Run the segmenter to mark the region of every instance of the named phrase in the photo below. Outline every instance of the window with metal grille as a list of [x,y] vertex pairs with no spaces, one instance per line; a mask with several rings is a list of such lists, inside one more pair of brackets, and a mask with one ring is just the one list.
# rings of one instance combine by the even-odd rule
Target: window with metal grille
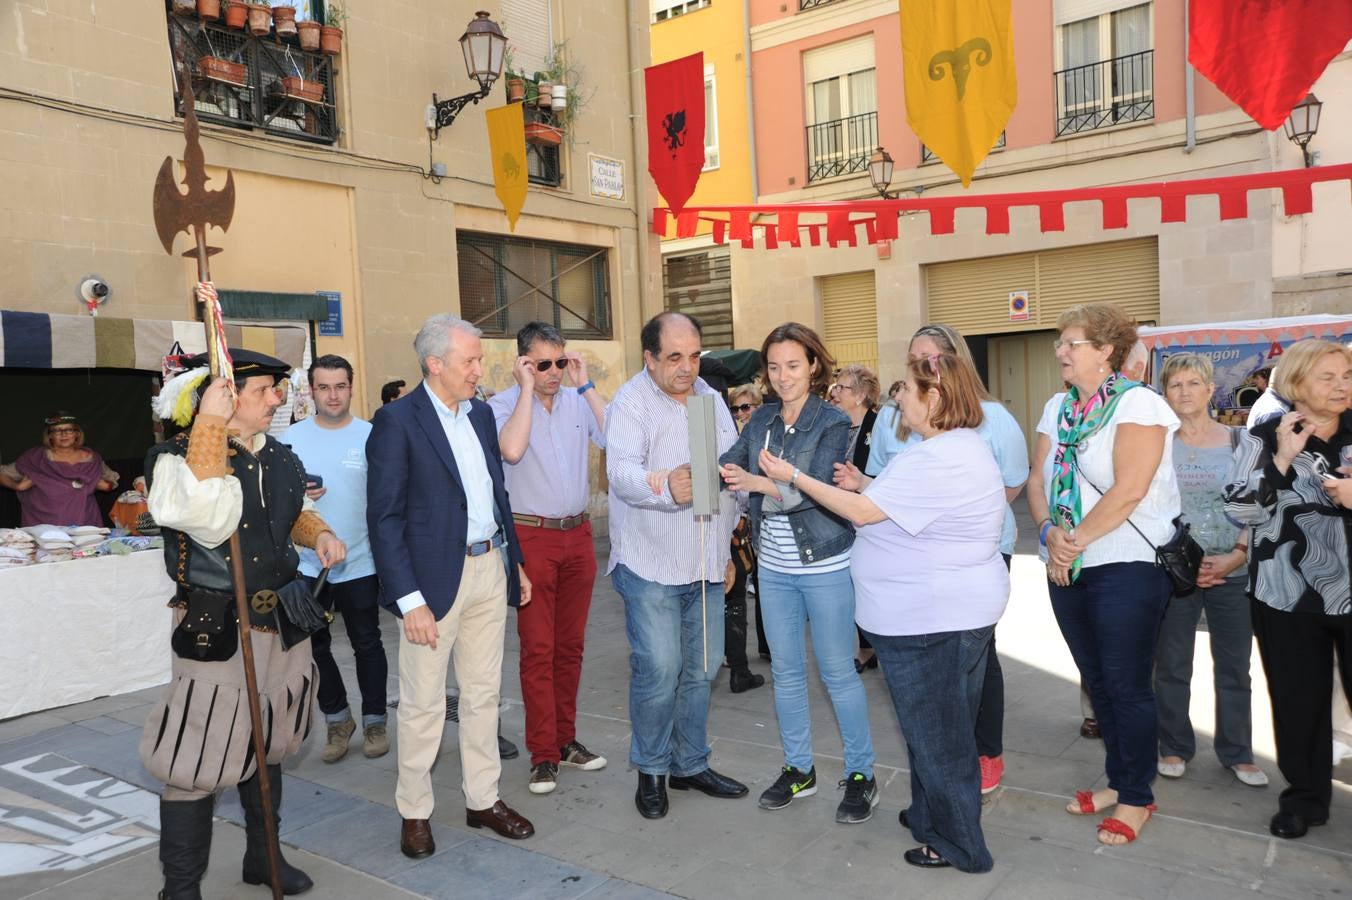
[[[1058,69],[1054,74],[1056,106],[1056,136],[1060,136],[1154,118],[1152,3],[1103,2],[1080,5],[1063,1],[1057,6],[1058,34],[1057,51]],[[1086,12],[1096,12],[1083,18],[1068,18]],[[1106,12],[1098,12],[1099,7],[1118,6]]]
[[710,6],[712,0],[650,0],[651,23],[663,21]]
[[[939,161],[930,148],[922,142],[921,149],[920,164],[925,165]],[[1006,145],[1006,133],[1002,130],[991,150],[992,152],[1004,149]]]
[[603,248],[517,238],[477,232],[457,231],[457,246],[461,316],[483,330],[488,337],[511,337],[529,321],[543,321],[555,325],[569,338],[609,338],[612,334],[607,250]]
[[179,82],[184,71],[192,76],[195,112],[199,120],[248,129],[260,129],[269,134],[312,142],[333,144],[339,137],[335,88],[337,79],[332,56],[300,49],[298,38],[271,34],[261,38],[193,17],[171,14],[167,15],[176,113],[184,114]]
[[702,345],[705,350],[733,349],[733,322],[731,292],[730,250],[726,245],[692,252],[667,254],[663,258],[664,308],[669,311],[679,311],[697,318],[701,323],[703,335]]

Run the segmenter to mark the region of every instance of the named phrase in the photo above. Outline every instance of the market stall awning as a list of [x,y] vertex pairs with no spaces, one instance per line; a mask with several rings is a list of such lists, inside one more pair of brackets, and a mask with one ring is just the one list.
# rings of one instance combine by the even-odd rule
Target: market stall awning
[[1352,332],[1352,315],[1310,315],[1293,317],[1184,325],[1142,327],[1138,329],[1139,337],[1149,349],[1196,346],[1210,346],[1220,344],[1287,343],[1308,338],[1325,338],[1341,341]]
[[[0,310],[0,366],[19,368],[115,368],[160,372],[163,358],[177,341],[187,354],[206,351],[205,330],[201,322],[188,321],[110,318]],[[304,328],[293,325],[230,325],[225,327],[228,344],[274,355],[294,367],[302,367],[307,335]]]
[[[965,193],[949,196],[894,200],[869,199],[832,202],[730,206],[687,206],[675,217],[675,238],[695,237],[701,221],[710,223],[714,243],[737,241],[747,250],[758,246],[772,250],[782,245],[801,247],[805,231],[809,246],[856,246],[862,226],[865,243],[881,243],[898,238],[898,216],[904,213],[927,212],[931,235],[954,233],[956,213],[964,209],[984,210],[987,234],[1008,234],[1011,208],[1037,208],[1041,232],[1065,231],[1065,203],[1095,202],[1101,205],[1101,220],[1104,230],[1126,229],[1129,216],[1145,215],[1162,223],[1186,222],[1190,198],[1217,198],[1220,220],[1244,219],[1249,215],[1249,191],[1280,190],[1287,217],[1313,211],[1312,184],[1352,180],[1352,164],[1211,178],[1035,192],[996,194]],[[667,207],[654,208],[652,230],[667,238],[672,214]]]

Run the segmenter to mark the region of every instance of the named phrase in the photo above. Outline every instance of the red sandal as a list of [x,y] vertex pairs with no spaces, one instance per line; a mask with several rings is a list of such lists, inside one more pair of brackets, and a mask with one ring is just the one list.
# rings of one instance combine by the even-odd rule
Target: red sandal
[[[1134,829],[1121,820],[1115,817],[1107,817],[1098,825],[1099,842],[1109,846],[1122,846],[1135,841],[1139,835]],[[1104,832],[1125,837],[1126,841],[1122,845],[1110,844],[1102,840]],[[1141,826],[1149,821],[1157,807],[1154,803],[1146,807],[1147,815]]]
[[1079,812],[1074,812],[1067,808],[1067,813],[1074,815],[1089,816],[1094,815],[1111,806],[1116,804],[1116,799],[1112,803],[1108,804],[1101,808],[1095,808],[1093,800],[1093,791],[1083,790],[1075,792],[1075,800],[1079,806]]

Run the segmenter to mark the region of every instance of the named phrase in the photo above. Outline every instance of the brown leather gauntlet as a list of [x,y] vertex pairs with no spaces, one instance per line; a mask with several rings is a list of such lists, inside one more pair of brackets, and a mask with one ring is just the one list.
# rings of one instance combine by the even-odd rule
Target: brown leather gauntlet
[[301,513],[291,530],[291,540],[295,545],[313,549],[316,545],[316,540],[321,533],[332,530],[317,513],[311,510],[306,510]]
[[186,458],[187,466],[199,481],[229,475],[231,471],[227,464],[227,443],[226,420],[220,417],[209,415],[197,415],[190,433]]

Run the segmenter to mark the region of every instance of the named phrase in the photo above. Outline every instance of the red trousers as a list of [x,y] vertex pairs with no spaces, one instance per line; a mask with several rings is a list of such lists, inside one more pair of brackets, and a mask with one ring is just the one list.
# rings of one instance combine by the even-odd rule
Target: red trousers
[[520,678],[525,708],[526,742],[533,766],[545,761],[559,763],[561,748],[575,739],[577,696],[581,672],[586,625],[597,567],[590,523],[565,531],[516,524],[524,560],[524,569],[532,585],[532,600],[517,612],[517,624],[520,641]]

